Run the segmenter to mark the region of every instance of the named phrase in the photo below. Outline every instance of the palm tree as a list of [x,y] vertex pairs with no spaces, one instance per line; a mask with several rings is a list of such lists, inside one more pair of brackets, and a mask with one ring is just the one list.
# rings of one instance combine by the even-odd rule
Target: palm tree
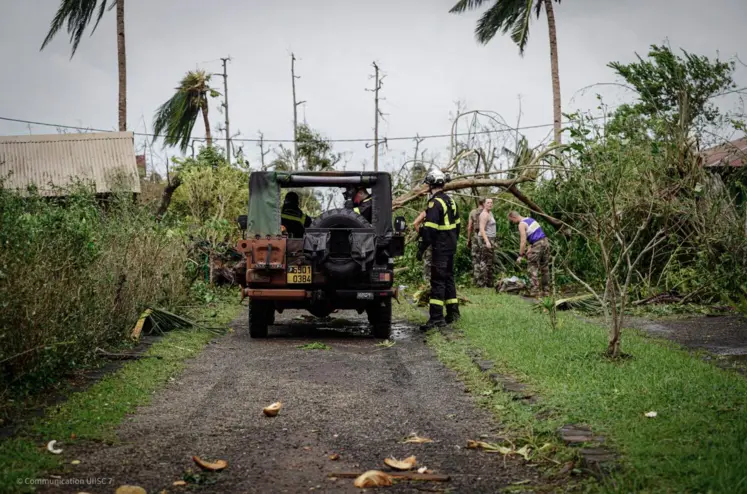
[[192,130],[200,112],[204,122],[207,146],[212,146],[212,140],[208,112],[208,96],[215,97],[219,96],[218,92],[209,87],[210,75],[201,70],[188,72],[177,87],[176,92],[171,98],[158,108],[154,117],[154,141],[161,133],[165,133],[164,144],[171,146],[179,146],[182,152],[186,152],[189,146]]
[[[58,10],[50,25],[50,29],[41,47],[41,51],[46,47],[65,24],[70,37],[72,48],[71,59],[75,53],[81,40],[82,36],[95,14],[97,18],[92,30],[93,34],[105,12],[108,0],[61,0]],[[124,0],[111,0],[109,11],[116,6],[116,10],[119,90],[118,105],[118,122],[120,131],[125,131],[127,127],[126,110],[127,103],[126,92],[126,58],[125,43]]]
[[[477,40],[483,44],[487,44],[500,31],[504,34],[510,33],[511,38],[518,46],[522,57],[528,40],[532,10],[539,17],[544,7],[547,17],[549,33],[553,95],[554,125],[554,139],[556,144],[561,144],[561,111],[556,26],[552,0],[459,0],[457,4],[451,9],[449,13],[459,13],[479,8],[489,1],[494,3],[478,21],[475,33]],[[561,0],[555,0],[558,4]]]

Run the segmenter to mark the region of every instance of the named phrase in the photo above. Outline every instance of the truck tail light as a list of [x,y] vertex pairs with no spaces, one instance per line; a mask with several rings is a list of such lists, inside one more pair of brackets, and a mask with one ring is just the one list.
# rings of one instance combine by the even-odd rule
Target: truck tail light
[[392,273],[390,272],[378,272],[380,273],[374,274],[374,281],[384,282],[388,282],[392,281]]

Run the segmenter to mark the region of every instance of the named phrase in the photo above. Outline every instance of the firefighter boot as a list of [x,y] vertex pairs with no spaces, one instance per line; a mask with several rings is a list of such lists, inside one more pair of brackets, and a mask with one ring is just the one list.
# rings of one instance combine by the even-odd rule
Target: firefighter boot
[[451,324],[459,321],[461,317],[459,309],[458,304],[451,304],[446,306],[446,313],[445,320],[447,324]]
[[420,326],[420,331],[424,332],[428,331],[432,329],[443,328],[447,326],[447,325],[446,321],[442,320],[430,320],[425,324]]

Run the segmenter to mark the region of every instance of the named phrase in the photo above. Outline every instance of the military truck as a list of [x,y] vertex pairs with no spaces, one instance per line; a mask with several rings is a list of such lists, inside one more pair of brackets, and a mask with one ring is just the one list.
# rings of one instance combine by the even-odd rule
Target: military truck
[[[243,295],[249,298],[249,331],[252,338],[267,338],[269,325],[274,324],[275,314],[290,309],[303,309],[318,317],[325,317],[339,309],[350,309],[366,313],[374,338],[390,337],[392,313],[392,299],[398,295],[394,280],[394,259],[404,254],[405,219],[399,216],[393,223],[391,181],[390,174],[381,172],[252,172],[249,179],[249,201],[248,216],[239,220],[245,230],[244,239],[238,242],[237,249],[246,256],[246,285]],[[371,191],[372,200],[371,223],[348,207],[331,209],[318,216],[305,231],[302,238],[290,238],[281,231],[281,204],[282,190],[288,188],[328,187],[344,189],[353,186],[363,186]]]

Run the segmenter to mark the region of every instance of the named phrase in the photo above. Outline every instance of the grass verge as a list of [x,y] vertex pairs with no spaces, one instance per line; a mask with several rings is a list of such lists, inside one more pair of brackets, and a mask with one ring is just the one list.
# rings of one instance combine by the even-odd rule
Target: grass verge
[[[182,370],[186,364],[186,360],[197,355],[208,342],[216,336],[216,331],[199,329],[169,332],[147,350],[145,358],[129,362],[84,391],[74,393],[61,405],[48,409],[44,417],[30,421],[13,437],[0,442],[0,492],[33,492],[33,486],[25,484],[23,479],[41,479],[46,471],[65,469],[61,459],[46,450],[46,443],[56,439],[62,446],[79,441],[93,441],[112,442],[116,440],[115,430],[124,418],[138,407],[148,403],[156,390]],[[194,317],[208,317],[212,327],[225,327],[236,315],[240,309],[233,293],[232,297],[226,292],[210,306],[195,311]]]
[[[542,404],[553,414],[540,420],[536,414],[506,408],[501,417],[506,426],[550,434],[561,423],[585,423],[606,437],[608,445],[621,454],[621,469],[605,480],[603,489],[616,492],[747,492],[747,380],[701,361],[666,341],[654,340],[634,330],[623,332],[623,350],[634,357],[628,361],[612,362],[601,356],[606,346],[606,332],[602,327],[582,321],[570,314],[560,313],[558,330],[550,331],[547,317],[532,310],[526,302],[515,297],[474,290],[467,294],[474,303],[463,308],[459,327],[465,332],[467,344],[480,348],[503,371],[530,385],[542,397]],[[437,338],[431,340],[440,356],[447,359]],[[647,418],[644,413],[656,410],[657,418]]]

